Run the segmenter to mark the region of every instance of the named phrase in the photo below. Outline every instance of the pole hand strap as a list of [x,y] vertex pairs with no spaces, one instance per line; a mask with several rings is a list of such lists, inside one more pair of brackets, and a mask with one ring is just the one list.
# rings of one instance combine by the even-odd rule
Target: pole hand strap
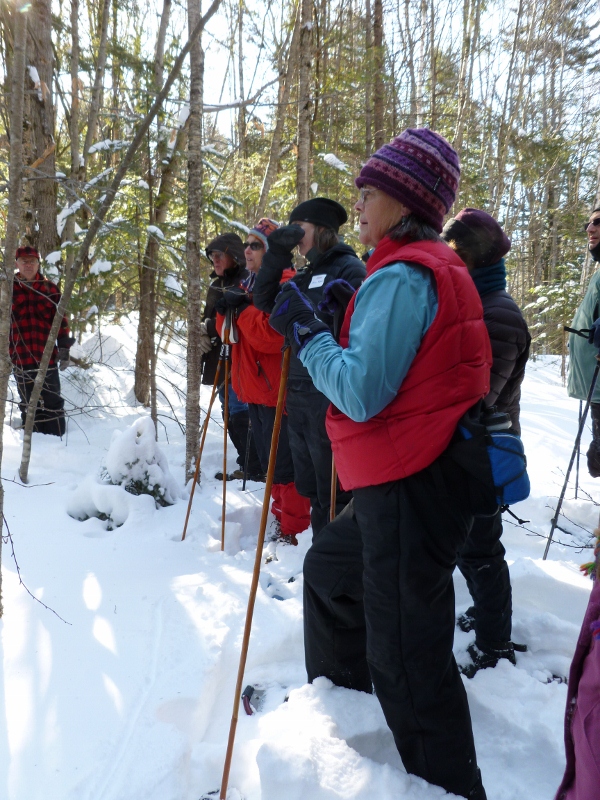
[[589,335],[592,329],[580,329],[580,330],[572,328],[568,326],[563,326],[564,331],[575,334],[589,341]]

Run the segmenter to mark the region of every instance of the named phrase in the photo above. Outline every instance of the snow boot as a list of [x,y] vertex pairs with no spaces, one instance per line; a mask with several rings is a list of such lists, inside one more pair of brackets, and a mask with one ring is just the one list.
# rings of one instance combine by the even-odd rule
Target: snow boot
[[467,609],[467,611],[457,617],[456,622],[457,627],[462,631],[467,633],[473,630],[475,626],[475,608],[476,607],[472,606]]
[[[227,474],[226,479],[228,481],[239,480],[243,480],[244,474],[243,469],[239,468]],[[257,482],[266,482],[266,477],[262,472],[257,474],[248,474],[247,480]],[[223,480],[223,471],[218,471],[214,477],[218,480]]]
[[281,528],[280,521],[275,519],[267,536],[267,541],[272,542],[283,543],[297,546],[298,542],[295,534],[284,534]]
[[468,646],[467,652],[471,659],[470,663],[459,666],[460,672],[468,678],[472,678],[479,670],[489,668],[494,668],[500,659],[507,659],[511,664],[516,665],[516,660],[513,642],[508,642],[499,642],[489,643],[485,645],[474,642]]

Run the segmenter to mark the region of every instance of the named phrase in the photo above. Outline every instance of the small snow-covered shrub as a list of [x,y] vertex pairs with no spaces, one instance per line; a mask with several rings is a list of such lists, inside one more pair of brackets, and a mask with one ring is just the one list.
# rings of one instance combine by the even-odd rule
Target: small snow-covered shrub
[[170,472],[167,460],[156,441],[154,424],[149,417],[141,417],[124,431],[114,431],[105,462],[105,468],[102,475],[102,482],[122,486],[128,492],[134,495],[148,494],[152,496],[159,505],[166,506],[174,504],[180,495],[177,484]]

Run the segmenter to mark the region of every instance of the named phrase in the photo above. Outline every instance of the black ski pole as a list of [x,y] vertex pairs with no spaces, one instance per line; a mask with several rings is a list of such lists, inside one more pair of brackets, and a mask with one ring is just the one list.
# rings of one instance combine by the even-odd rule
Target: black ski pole
[[246,486],[248,471],[249,454],[251,443],[251,439],[252,433],[251,422],[249,418],[248,423],[248,428],[246,442],[246,448],[244,462],[244,471],[243,480],[242,491],[246,491]]
[[598,355],[595,369],[593,375],[584,410],[579,425],[574,447],[571,456],[565,479],[556,509],[552,522],[551,529],[542,560],[546,560],[550,545],[551,545],[554,532],[557,526],[561,507],[563,502],[571,471],[578,450],[580,446],[580,441],[591,401],[600,369],[600,361],[598,361],[599,355]]
[[[580,457],[581,451],[579,443],[577,450],[576,467],[575,494],[575,499],[578,499],[579,477]],[[583,404],[581,400],[579,402],[579,413],[578,420],[580,426],[581,424],[582,410]]]

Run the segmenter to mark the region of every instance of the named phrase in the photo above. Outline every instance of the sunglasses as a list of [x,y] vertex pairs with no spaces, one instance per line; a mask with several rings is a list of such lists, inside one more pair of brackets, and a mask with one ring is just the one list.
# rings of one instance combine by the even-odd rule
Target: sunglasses
[[590,226],[595,227],[599,227],[600,225],[600,217],[596,217],[591,220],[586,224],[585,225],[583,231],[586,232]]
[[264,249],[264,245],[260,242],[244,242],[243,246],[245,250],[246,249],[249,248],[254,251],[256,251]]

